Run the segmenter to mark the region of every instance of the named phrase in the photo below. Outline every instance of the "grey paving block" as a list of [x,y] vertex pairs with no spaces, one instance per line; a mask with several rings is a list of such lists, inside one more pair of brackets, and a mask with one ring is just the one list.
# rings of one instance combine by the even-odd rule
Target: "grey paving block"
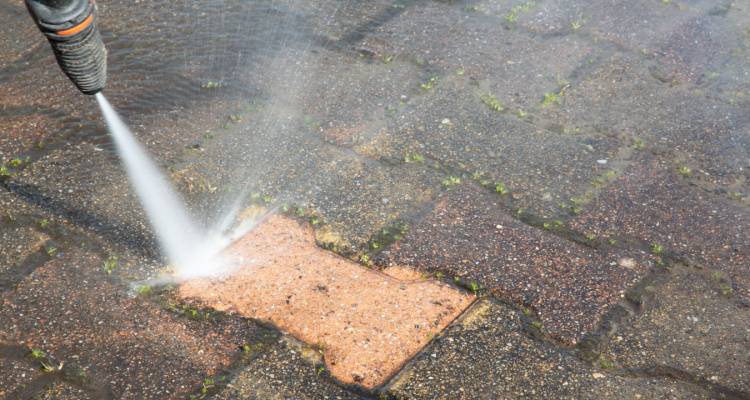
[[385,265],[407,265],[422,271],[458,277],[468,284],[473,283],[499,297],[508,299],[522,306],[529,307],[537,312],[547,332],[557,338],[569,343],[575,343],[588,331],[593,329],[609,306],[619,301],[626,289],[645,273],[649,264],[635,264],[628,268],[618,265],[619,257],[638,257],[637,254],[608,254],[599,252],[522,223],[503,212],[498,203],[500,196],[468,184],[454,187],[438,199],[435,208],[422,220],[410,226],[404,238],[382,252],[378,260]]
[[617,238],[632,238],[641,242],[644,247],[658,245],[665,254],[671,253],[696,264],[726,273],[733,282],[733,288],[746,296],[750,293],[750,279],[747,269],[747,264],[750,257],[750,239],[746,228],[749,224],[747,208],[722,197],[707,192],[698,186],[689,184],[689,180],[682,176],[670,165],[666,166],[652,159],[636,164],[613,182],[610,188],[601,193],[586,209],[582,214],[570,222],[574,229]]
[[515,111],[519,108],[527,111],[542,100],[544,93],[553,90],[596,51],[592,43],[581,37],[554,37],[543,39],[534,37],[508,29],[501,18],[468,11],[462,5],[448,2],[428,2],[413,6],[363,39],[362,45],[378,54],[400,60],[407,60],[423,66],[437,76],[460,74],[470,78],[484,90],[493,94]]
[[[518,202],[518,206],[543,215],[561,214],[560,204],[587,191],[595,180],[618,166],[621,156],[622,144],[615,138],[598,135],[558,133],[545,129],[538,124],[514,116],[512,110],[499,112],[485,104],[487,93],[473,86],[468,79],[461,77],[447,77],[428,93],[413,99],[394,117],[391,128],[375,138],[366,150],[394,159],[402,160],[418,155],[442,167],[493,186],[501,182]],[[598,160],[608,160],[608,166]]]
[[643,314],[624,326],[622,330],[616,334],[608,352],[614,361],[626,368],[641,369],[649,368],[670,371],[675,375],[683,374],[702,381],[723,386],[740,397],[750,395],[750,355],[747,350],[750,343],[750,305],[731,292],[729,282],[721,273],[678,266],[667,280],[650,288],[651,293]]
[[262,351],[250,364],[242,368],[220,393],[216,395],[216,399],[228,400],[273,399],[324,399],[328,400],[359,399],[366,398],[343,389],[332,382],[322,366],[322,361],[318,352],[299,344],[293,339],[282,338],[271,347]]
[[662,158],[677,161],[684,160],[693,164],[694,171],[700,169],[720,185],[730,185],[745,178],[750,152],[746,127],[750,121],[741,107],[718,100],[691,86],[671,86],[653,77],[641,59],[617,54],[575,83],[566,91],[559,105],[543,108],[545,118],[569,129],[578,128],[608,133],[629,141],[636,147],[643,148],[662,154]]
[[568,352],[530,338],[523,333],[523,316],[503,305],[487,301],[476,305],[474,310],[441,336],[392,382],[388,389],[397,399],[502,399],[535,398],[586,399],[611,398],[698,399],[710,397],[710,392],[694,385],[667,379],[621,376],[608,371],[592,368],[580,362]]
[[251,322],[227,317],[220,321],[213,318],[191,318],[169,310],[145,296],[134,297],[127,285],[120,284],[102,269],[103,259],[95,253],[78,248],[60,247],[53,259],[33,272],[11,294],[4,297],[0,315],[9,336],[31,348],[39,349],[64,366],[73,366],[86,372],[87,388],[99,398],[105,393],[112,393],[111,398],[163,399],[183,398],[206,378],[230,367],[243,344],[256,342],[272,332]]

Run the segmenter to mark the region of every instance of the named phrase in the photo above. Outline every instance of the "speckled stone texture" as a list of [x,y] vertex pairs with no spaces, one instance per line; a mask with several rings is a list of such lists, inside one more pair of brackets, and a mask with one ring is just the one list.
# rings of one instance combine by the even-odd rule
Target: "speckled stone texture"
[[[31,349],[39,349],[59,363],[86,373],[87,381],[94,382],[85,387],[96,397],[104,393],[110,398],[125,399],[173,399],[186,397],[203,378],[218,372],[231,364],[243,344],[252,341],[267,330],[246,321],[234,320],[217,328],[178,315],[142,297],[133,297],[128,287],[109,279],[102,267],[103,260],[95,253],[77,248],[59,248],[52,259],[38,268],[21,282],[10,297],[5,296],[0,311],[1,331],[16,344],[27,349],[21,354],[27,357]],[[39,362],[31,360],[37,368],[41,367]]]
[[620,300],[626,288],[646,272],[645,265],[635,265],[631,268],[620,267],[616,254],[604,254],[523,223],[504,212],[499,204],[500,197],[472,184],[465,184],[453,187],[438,199],[433,210],[423,219],[411,227],[405,238],[380,254],[379,259],[384,265],[395,264],[412,266],[421,271],[459,277],[467,282],[474,282],[498,296],[511,299],[519,305],[531,308],[538,313],[547,331],[554,336],[568,343],[574,343],[595,326],[608,306]]
[[647,158],[629,169],[595,200],[586,209],[582,214],[571,221],[572,226],[578,230],[593,232],[598,235],[633,238],[647,246],[657,244],[685,261],[726,273],[732,282],[733,289],[747,298],[750,297],[750,271],[747,266],[750,261],[750,218],[747,207],[724,197],[719,197],[692,183],[690,177],[680,175],[675,166]]
[[750,393],[750,302],[733,296],[728,281],[719,273],[691,267],[679,266],[674,268],[673,273],[651,287],[644,313],[625,326],[614,338],[608,353],[614,361],[625,368],[661,370],[666,374],[682,375],[727,388],[739,398],[747,398]]
[[649,377],[628,377],[585,365],[567,351],[530,338],[522,333],[525,322],[523,315],[505,306],[488,300],[478,304],[444,335],[440,337],[391,383],[387,391],[398,399],[539,399],[600,399],[604,398],[651,399],[705,399],[712,394],[696,386],[681,384],[667,378]]

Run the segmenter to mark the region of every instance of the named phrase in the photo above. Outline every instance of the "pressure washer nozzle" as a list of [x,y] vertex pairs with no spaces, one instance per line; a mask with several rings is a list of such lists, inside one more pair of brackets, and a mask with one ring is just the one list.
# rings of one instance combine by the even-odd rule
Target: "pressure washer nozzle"
[[26,4],[37,25],[50,43],[59,65],[68,77],[82,93],[92,95],[101,91],[106,86],[106,49],[96,26],[95,5],[92,0],[26,0]]

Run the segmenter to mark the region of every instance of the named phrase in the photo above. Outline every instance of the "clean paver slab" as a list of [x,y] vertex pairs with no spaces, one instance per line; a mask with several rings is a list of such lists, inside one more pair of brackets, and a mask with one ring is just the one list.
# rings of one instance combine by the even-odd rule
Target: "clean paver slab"
[[316,246],[312,229],[284,216],[273,215],[227,249],[226,257],[239,265],[229,276],[221,279],[196,279],[182,284],[179,289],[180,296],[223,311],[233,311],[247,317],[269,321],[307,343],[319,346],[325,355],[325,361],[333,376],[342,382],[372,388],[381,385],[471,303],[475,297],[441,283],[430,281],[403,281],[352,262]]

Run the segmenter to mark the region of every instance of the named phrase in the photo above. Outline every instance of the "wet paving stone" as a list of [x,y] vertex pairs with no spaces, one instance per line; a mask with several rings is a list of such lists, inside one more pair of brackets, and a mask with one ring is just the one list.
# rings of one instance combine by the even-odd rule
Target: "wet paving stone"
[[42,375],[39,363],[34,363],[29,354],[30,350],[26,347],[9,341],[1,331],[0,334],[0,368],[1,373],[0,376],[0,399],[10,399],[10,395],[16,393],[38,377]]
[[[216,193],[204,195],[203,210],[217,209],[217,204],[231,203],[245,191],[247,198],[267,199],[269,207],[298,206],[315,219],[317,228],[325,227],[320,243],[333,243],[338,251],[349,254],[366,250],[368,242],[374,234],[392,222],[416,211],[433,198],[443,177],[440,173],[421,166],[394,164],[356,153],[342,145],[334,144],[322,137],[319,127],[311,128],[305,124],[303,113],[292,112],[288,114],[273,103],[261,105],[259,109],[242,114],[242,119],[225,130],[219,130],[214,138],[205,142],[201,151],[177,168],[208,178],[211,186],[217,188]],[[322,133],[356,134],[357,130],[326,128]]]
[[750,296],[750,276],[747,267],[750,256],[750,240],[747,227],[750,223],[747,207],[707,191],[696,185],[691,185],[688,178],[680,175],[671,165],[665,165],[658,160],[648,157],[642,162],[636,163],[586,207],[583,213],[571,221],[572,228],[602,236],[630,238],[640,242],[643,247],[659,245],[665,255],[671,253],[689,262],[725,273],[732,280],[732,288],[744,296]]
[[326,377],[328,373],[323,366],[318,351],[301,346],[293,339],[284,337],[271,347],[263,351],[253,360],[252,364],[240,370],[224,389],[213,398],[220,400],[245,400],[258,399],[279,400],[283,399],[316,400],[338,400],[361,399],[367,398],[348,391],[333,383]]
[[203,379],[228,367],[233,363],[243,344],[254,342],[269,331],[250,322],[231,318],[222,320],[221,324],[212,324],[211,319],[203,320],[191,319],[162,307],[142,296],[134,297],[125,285],[116,284],[104,270],[102,258],[93,253],[74,248],[60,248],[53,260],[38,268],[17,287],[11,296],[5,296],[0,313],[7,334],[29,348],[39,349],[63,365],[85,373],[89,382],[85,388],[97,398],[102,398],[100,393],[110,393],[109,398],[128,399],[185,398]]
[[[0,27],[0,35],[6,39],[0,45],[0,52],[3,56],[0,59],[0,71],[17,71],[22,68],[23,62],[19,60],[31,61],[35,57],[42,44],[46,44],[42,36],[29,16],[22,2],[18,1],[4,2],[0,7],[0,13],[6,17],[7,23]],[[6,75],[2,72],[0,72],[0,75]]]
[[[680,73],[684,78],[694,79],[700,77],[700,71],[691,67],[704,66],[712,61],[709,55],[715,52],[719,44],[712,39],[708,31],[696,25],[697,21],[716,17],[720,20],[721,9],[731,6],[732,1],[675,1],[659,2],[646,0],[630,1],[615,0],[594,2],[586,0],[580,1],[564,1],[556,0],[503,2],[491,0],[480,2],[476,7],[478,11],[503,17],[510,27],[551,36],[576,34],[591,37],[595,40],[613,44],[623,49],[655,58],[667,71]],[[690,49],[686,46],[688,38],[697,42]],[[691,31],[692,35],[685,35],[694,28],[699,28]]]
[[750,355],[750,304],[729,290],[728,281],[719,273],[688,267],[679,266],[672,269],[670,276],[650,288],[644,312],[618,332],[612,341],[608,354],[615,363],[625,368],[659,371],[665,375],[684,375],[690,379],[724,387],[728,393],[732,393],[738,398],[747,398],[750,394]]
[[[628,149],[615,138],[598,135],[557,133],[543,128],[529,120],[515,117],[513,109],[499,112],[488,104],[487,93],[472,86],[468,79],[461,77],[447,77],[429,93],[413,99],[396,114],[390,129],[381,133],[368,145],[355,150],[375,153],[387,158],[401,160],[414,164],[423,164],[487,184],[493,186],[500,184],[513,195],[520,207],[541,215],[551,216],[561,214],[561,205],[587,191],[594,181],[608,174],[627,158]],[[607,164],[603,164],[598,160],[606,160]]]
[[[543,40],[509,30],[503,23],[503,19],[469,11],[463,5],[446,2],[426,2],[409,8],[397,17],[377,29],[362,40],[362,46],[380,55],[398,60],[407,60],[422,67],[436,78],[435,86],[439,86],[444,75],[460,75],[469,78],[485,92],[493,94],[514,112],[518,109],[527,111],[541,102],[544,94],[554,89],[592,54],[592,43],[581,37],[551,37]],[[427,75],[424,84],[432,76]]]
[[689,163],[693,170],[703,170],[716,185],[729,186],[745,181],[750,157],[747,127],[750,120],[741,107],[717,100],[691,85],[671,86],[654,78],[640,59],[624,54],[616,54],[604,61],[588,74],[572,84],[560,98],[560,103],[542,110],[547,124],[555,124],[565,127],[570,131],[578,129],[599,132],[618,137],[628,145],[659,154],[664,160]]
[[428,343],[431,337],[441,331],[473,301],[475,297],[440,282],[424,280],[401,280],[362,266],[316,246],[312,229],[284,216],[274,215],[263,221],[253,230],[233,244],[226,252],[227,261],[236,263],[237,270],[227,277],[194,279],[180,284],[179,297],[222,311],[237,313],[246,317],[268,321],[312,346],[319,346],[325,358],[325,363],[334,378],[346,384],[359,385],[372,389],[383,384],[412,356]]
[[[27,260],[32,255],[43,249],[44,246],[49,237],[42,233],[32,227],[24,226],[18,226],[5,220],[0,228],[0,243],[2,243],[0,250],[0,282],[6,281],[5,274],[12,274],[15,267]],[[40,223],[44,224],[43,219]]]
[[387,388],[388,393],[399,399],[430,399],[439,398],[462,399],[506,399],[529,398],[590,399],[610,398],[691,399],[709,398],[712,394],[699,386],[666,378],[622,376],[584,364],[566,351],[528,337],[523,332],[525,322],[522,314],[501,304],[486,300],[477,304],[456,324],[439,337],[404,370]]
[[[468,284],[472,282],[496,295],[537,311],[546,332],[565,342],[575,343],[598,323],[600,317],[610,305],[620,300],[625,290],[646,272],[648,264],[636,263],[629,268],[618,265],[618,255],[602,253],[525,224],[505,213],[501,207],[499,195],[494,195],[472,185],[467,184],[454,187],[439,198],[433,210],[419,222],[410,226],[404,238],[383,251],[378,257],[378,262],[385,265],[395,264],[413,267],[420,271],[458,277]],[[634,251],[629,257],[640,257]]]
[[419,93],[419,85],[430,77],[417,66],[402,60],[383,61],[381,56],[376,55],[357,57],[326,51],[320,51],[308,58],[309,68],[304,74],[310,82],[300,93],[302,118],[307,126],[327,142],[341,147],[352,147],[367,141],[382,131],[387,129],[389,115],[395,107],[405,100]]
[[710,20],[710,28],[718,47],[722,52],[721,57],[710,62],[711,69],[704,75],[699,83],[728,102],[734,103],[747,104],[750,87],[750,74],[747,67],[750,63],[750,42],[745,28],[750,21],[750,5],[739,2],[733,2],[728,5],[718,6],[708,14],[717,17]]

